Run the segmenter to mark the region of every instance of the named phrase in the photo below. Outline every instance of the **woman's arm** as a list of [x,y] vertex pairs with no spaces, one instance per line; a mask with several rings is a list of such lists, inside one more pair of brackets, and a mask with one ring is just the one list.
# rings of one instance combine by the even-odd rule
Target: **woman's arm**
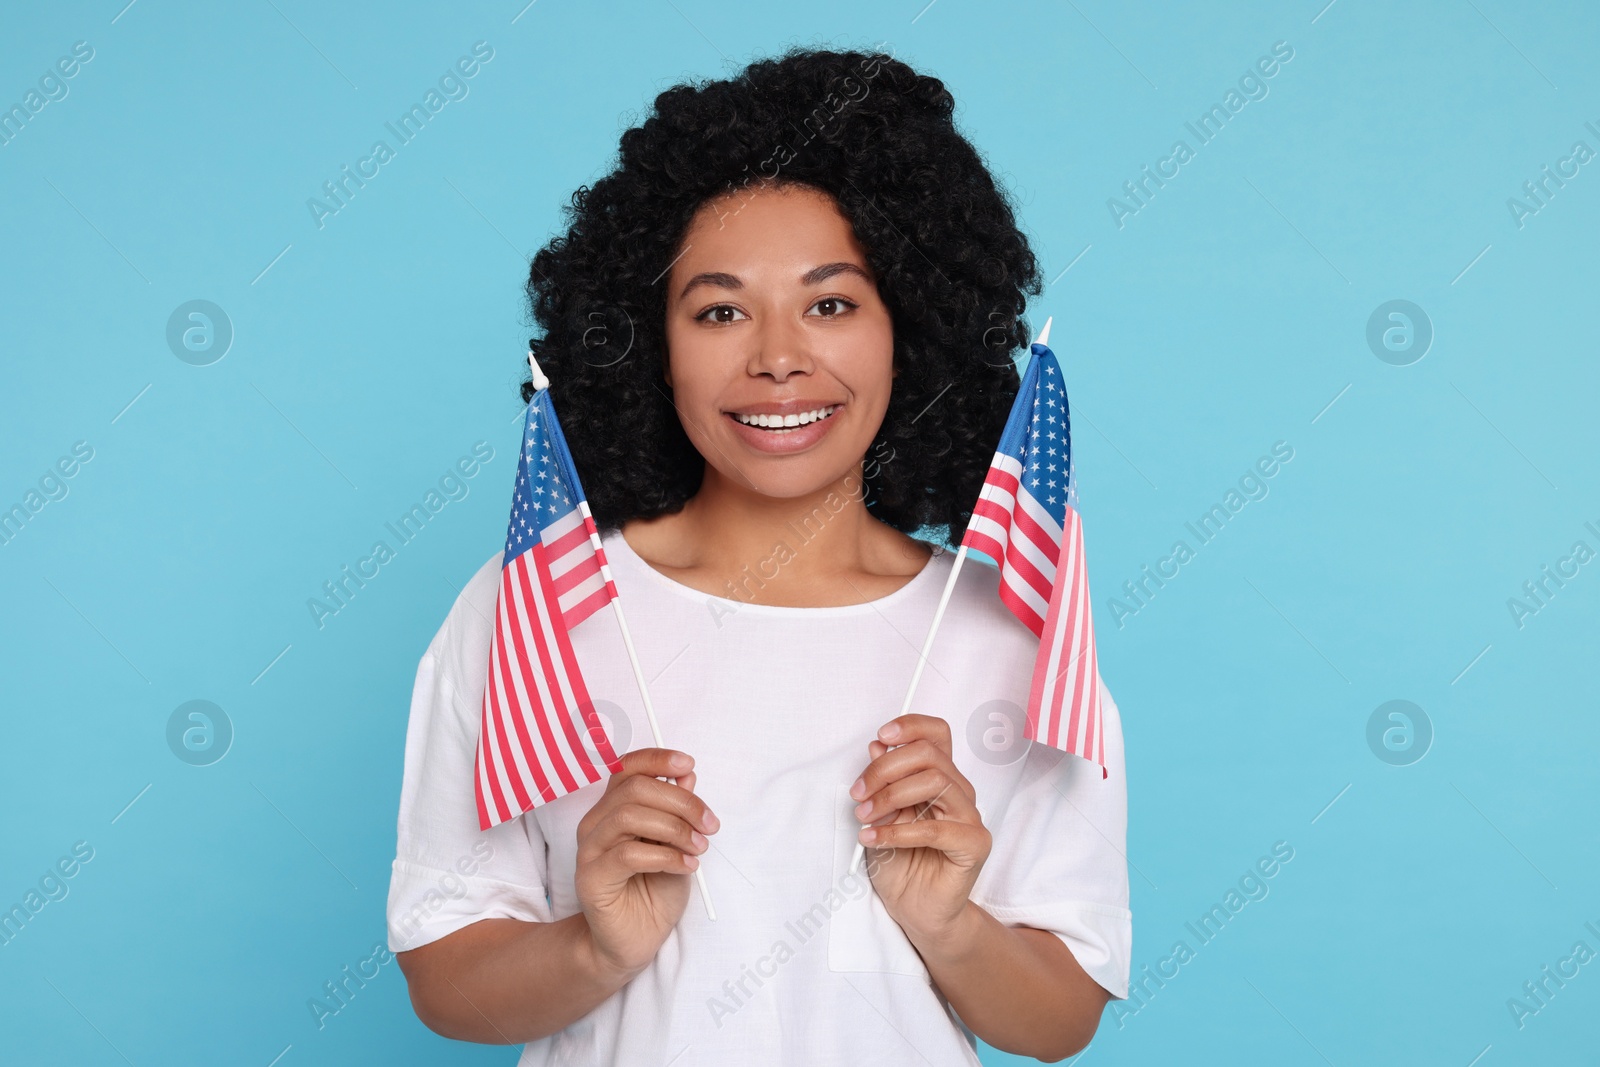
[[637,972],[620,971],[596,954],[585,914],[581,912],[549,923],[503,918],[481,920],[426,945],[397,954],[416,1015],[432,1030],[448,1038],[492,1044],[519,1044],[551,1035],[587,1014],[634,977]]
[[914,943],[936,984],[968,1027],[989,1044],[1001,1050],[1050,1062],[1062,1060],[1085,1048],[1095,1033],[1110,993],[1087,975],[1065,943],[1051,932],[1024,926],[1007,927],[976,903],[970,901],[954,936],[942,943]]

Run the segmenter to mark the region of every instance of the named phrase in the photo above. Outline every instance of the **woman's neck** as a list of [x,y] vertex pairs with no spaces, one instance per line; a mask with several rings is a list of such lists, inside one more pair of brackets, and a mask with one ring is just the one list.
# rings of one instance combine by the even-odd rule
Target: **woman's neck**
[[625,538],[638,555],[671,578],[711,594],[752,603],[798,606],[827,606],[860,602],[888,595],[920,572],[932,550],[873,517],[866,507],[860,468],[804,496],[785,498],[764,496],[728,482],[709,464],[700,491],[675,514],[626,523]]

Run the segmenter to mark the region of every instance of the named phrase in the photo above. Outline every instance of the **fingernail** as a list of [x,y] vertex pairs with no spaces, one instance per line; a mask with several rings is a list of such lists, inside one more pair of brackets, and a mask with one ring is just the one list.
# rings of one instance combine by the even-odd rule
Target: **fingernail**
[[691,840],[697,849],[704,850],[708,844],[708,839],[703,835],[696,831],[691,831]]
[[870,818],[873,808],[873,802],[869,800],[857,805],[856,809],[856,814],[859,820],[865,821]]
[[900,724],[891,722],[880,729],[879,735],[883,740],[888,741],[898,736],[900,732]]
[[861,841],[866,844],[872,843],[877,838],[877,831],[875,827],[863,827],[858,836]]
[[687,755],[683,753],[676,753],[670,757],[669,762],[670,766],[680,771],[687,770],[692,766],[692,759]]
[[863,799],[865,795],[865,789],[864,778],[858,778],[850,788],[849,793],[852,798],[859,800]]
[[712,813],[708,810],[704,815],[702,823],[708,832],[715,832],[720,826],[720,820]]

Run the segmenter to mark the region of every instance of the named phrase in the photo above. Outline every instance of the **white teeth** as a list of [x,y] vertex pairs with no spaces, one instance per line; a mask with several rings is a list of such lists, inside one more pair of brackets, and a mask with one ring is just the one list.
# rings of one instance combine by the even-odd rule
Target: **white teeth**
[[838,409],[835,405],[800,414],[791,414],[783,416],[762,414],[750,415],[735,413],[733,417],[744,424],[770,429],[780,432],[817,421],[834,413]]

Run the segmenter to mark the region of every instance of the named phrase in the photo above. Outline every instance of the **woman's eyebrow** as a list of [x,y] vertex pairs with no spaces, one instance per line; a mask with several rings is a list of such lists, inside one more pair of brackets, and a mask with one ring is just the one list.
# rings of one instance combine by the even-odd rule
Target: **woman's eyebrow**
[[[870,284],[872,278],[858,265],[850,262],[838,261],[813,268],[799,279],[803,286],[815,285],[840,274],[854,274]],[[679,294],[678,300],[684,300],[694,288],[701,286],[712,286],[734,290],[743,289],[743,282],[735,275],[724,272],[702,272],[690,278]]]

